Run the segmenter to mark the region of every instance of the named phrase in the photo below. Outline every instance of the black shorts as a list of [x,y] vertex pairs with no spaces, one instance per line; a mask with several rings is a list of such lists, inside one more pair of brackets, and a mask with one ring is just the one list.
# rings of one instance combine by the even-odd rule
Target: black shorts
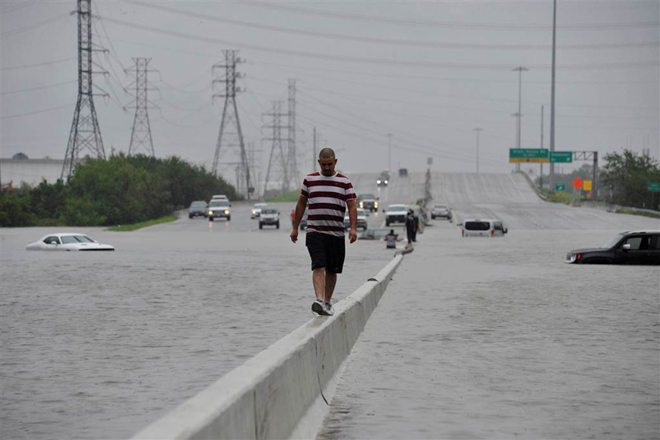
[[311,269],[326,268],[326,272],[337,273],[342,273],[345,256],[345,241],[344,237],[337,237],[322,233],[310,233],[308,232],[306,236],[306,246],[309,252],[311,259]]

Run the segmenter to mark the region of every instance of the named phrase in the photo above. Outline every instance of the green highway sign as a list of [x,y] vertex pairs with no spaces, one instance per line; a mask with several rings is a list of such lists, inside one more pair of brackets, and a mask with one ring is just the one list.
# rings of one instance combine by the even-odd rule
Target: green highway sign
[[549,163],[572,163],[573,155],[573,151],[554,151],[549,153]]
[[555,186],[555,191],[558,192],[564,192],[566,188],[566,184],[564,183],[556,183]]
[[649,182],[648,185],[648,190],[651,192],[660,192],[660,182]]
[[509,162],[512,163],[549,163],[548,149],[523,149],[511,148]]

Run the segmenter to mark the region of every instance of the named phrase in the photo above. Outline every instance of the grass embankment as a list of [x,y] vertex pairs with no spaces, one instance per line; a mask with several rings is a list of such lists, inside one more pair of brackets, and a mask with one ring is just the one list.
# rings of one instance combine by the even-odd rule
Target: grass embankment
[[277,197],[266,200],[266,202],[273,202],[271,203],[280,202],[297,202],[300,194],[300,190],[298,189],[286,193],[281,195]]
[[627,209],[616,209],[614,212],[616,213],[643,216],[653,218],[660,219],[660,214],[657,214],[648,212],[644,212]]
[[561,203],[569,205],[575,200],[580,200],[580,196],[575,195],[570,193],[561,193],[549,194],[549,191],[546,189],[542,189],[541,192],[543,194],[547,197],[547,201],[555,203]]
[[175,216],[166,216],[157,219],[126,225],[120,225],[108,228],[109,231],[121,232],[128,231],[132,231],[146,227],[174,221],[178,218]]

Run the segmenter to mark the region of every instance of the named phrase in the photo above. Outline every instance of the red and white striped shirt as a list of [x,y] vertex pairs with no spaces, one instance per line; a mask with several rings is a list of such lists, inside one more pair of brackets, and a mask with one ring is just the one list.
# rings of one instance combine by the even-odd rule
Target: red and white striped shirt
[[357,199],[351,182],[346,176],[338,172],[331,176],[325,176],[318,172],[306,175],[300,193],[308,199],[308,210],[307,225],[308,233],[318,232],[340,237],[344,237],[344,214],[346,210],[348,201]]

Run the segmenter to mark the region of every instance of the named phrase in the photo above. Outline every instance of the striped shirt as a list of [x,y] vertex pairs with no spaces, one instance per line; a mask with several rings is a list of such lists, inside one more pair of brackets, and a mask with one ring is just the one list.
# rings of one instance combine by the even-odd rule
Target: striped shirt
[[317,232],[339,237],[344,237],[344,214],[346,210],[348,201],[357,199],[351,182],[346,176],[338,172],[331,176],[325,176],[318,172],[307,174],[302,184],[301,195],[308,199],[308,210],[307,225],[308,233]]

